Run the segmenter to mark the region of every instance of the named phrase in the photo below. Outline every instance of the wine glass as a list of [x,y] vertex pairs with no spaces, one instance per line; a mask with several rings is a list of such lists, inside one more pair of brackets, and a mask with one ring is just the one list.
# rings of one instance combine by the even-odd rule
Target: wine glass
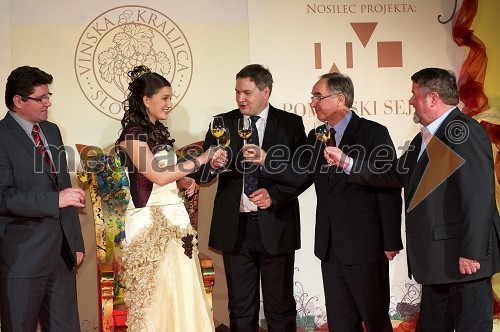
[[218,143],[220,147],[224,149],[227,148],[230,144],[231,139],[229,130],[227,127],[222,130],[224,130],[222,136],[221,135],[218,139]]
[[[239,119],[238,120],[238,135],[243,139],[244,145],[247,145],[247,139],[251,137],[252,133],[252,129],[251,122],[250,118],[246,118],[244,117]],[[240,162],[244,163],[249,161],[248,160],[243,160]]]
[[[225,149],[228,147],[229,147],[231,140],[231,135],[229,130],[226,126],[224,129],[224,134],[218,138],[218,143],[219,148],[224,149]],[[228,165],[226,165],[217,172],[219,173],[228,172],[232,170],[228,169]]]
[[327,144],[327,143],[330,138],[330,132],[325,122],[315,122],[315,129],[316,139],[321,142],[325,145],[326,148]]
[[[211,123],[210,127],[211,133],[216,139],[218,148],[224,149],[229,146],[230,142],[230,136],[229,129],[224,125],[224,121],[222,116],[214,116]],[[226,164],[225,168],[219,169],[218,173],[229,172]]]
[[[330,132],[328,128],[327,127],[326,122],[315,122],[314,127],[315,125],[315,132],[316,138],[317,140],[325,145],[325,149],[327,146],[327,142],[329,141],[330,137]],[[323,166],[329,166],[328,163],[324,163]]]
[[243,140],[245,145],[247,144],[247,140],[252,134],[252,129],[250,117],[245,119],[244,117],[238,120],[238,134]]
[[220,143],[219,140],[224,134],[226,129],[224,125],[224,121],[222,116],[214,116],[211,123],[210,127],[211,133],[216,139],[217,143],[220,147]]

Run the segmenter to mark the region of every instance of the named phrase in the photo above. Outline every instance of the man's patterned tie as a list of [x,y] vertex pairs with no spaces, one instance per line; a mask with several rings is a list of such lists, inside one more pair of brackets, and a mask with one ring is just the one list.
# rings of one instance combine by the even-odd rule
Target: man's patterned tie
[[[260,171],[260,167],[251,166],[247,165],[245,170],[249,169],[252,171],[244,173],[244,193],[248,196],[258,189],[258,179]],[[248,143],[259,145],[259,137],[256,125],[256,123],[260,117],[258,116],[250,116],[251,122],[252,133],[248,140]]]
[[330,132],[330,136],[328,141],[327,142],[327,146],[334,147],[336,146],[335,134],[336,132],[334,128],[332,127],[330,127],[329,132]]
[[32,135],[34,140],[35,146],[36,146],[44,161],[51,171],[52,175],[55,176],[55,170],[52,163],[49,155],[41,139],[41,137],[39,133],[39,126],[35,123],[32,128]]

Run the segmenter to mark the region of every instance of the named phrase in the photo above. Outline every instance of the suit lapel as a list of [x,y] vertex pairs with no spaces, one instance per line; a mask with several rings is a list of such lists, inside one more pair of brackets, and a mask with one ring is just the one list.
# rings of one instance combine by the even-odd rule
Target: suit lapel
[[38,152],[32,140],[28,136],[24,130],[8,112],[5,117],[5,121],[9,129],[12,132],[10,136],[11,137],[19,142],[19,143],[26,151],[29,155],[34,160],[33,167],[34,167],[33,172],[40,170],[39,165],[42,165],[43,170],[46,174],[50,176],[50,171],[43,160],[41,155]]
[[419,176],[423,171],[428,162],[428,158],[427,153],[423,153],[421,157],[417,160],[418,156],[420,152],[422,141],[422,134],[417,134],[411,142],[410,147],[414,146],[414,149],[408,151],[407,159],[406,165],[408,165],[408,181],[405,187],[405,201],[409,203],[413,194],[415,185],[417,184],[420,178]]
[[[418,133],[411,144],[416,147],[411,153],[408,158],[411,158],[408,164],[415,166],[410,168],[410,175],[407,188],[405,195],[405,201],[409,204],[422,178],[424,172],[429,162],[429,154],[438,146],[435,144],[429,144],[425,148],[430,150],[424,152],[417,161],[418,155],[420,151],[422,140],[422,135]],[[445,135],[445,131],[448,124],[457,116],[462,112],[458,108],[454,108],[452,112],[446,117],[437,130],[431,140],[438,139],[446,144],[447,141]]]
[[35,154],[35,147],[33,141],[28,137],[26,133],[13,117],[8,113],[7,114],[4,119],[6,122],[7,126],[12,133],[10,136],[14,139],[18,141],[23,148],[28,152],[28,154],[38,162],[42,160],[41,156],[39,154]]
[[358,143],[358,137],[357,132],[359,128],[359,116],[357,116],[353,111],[352,113],[352,117],[348,124],[339,144],[339,148],[342,149],[345,147],[352,146]]
[[[34,172],[39,169],[39,165],[42,165],[44,173],[55,183],[55,178],[51,175],[51,171],[48,167],[43,160],[42,156],[38,152],[32,140],[28,137],[26,133],[16,120],[8,113],[5,118],[8,127],[12,132],[11,138],[12,137],[17,140],[34,160],[33,169]],[[49,133],[50,132],[42,122],[40,125],[46,138],[50,146]],[[51,153],[54,157],[58,155],[57,151],[53,150],[51,145]],[[57,161],[55,159],[53,164],[57,165]]]
[[[351,110],[352,116],[343,134],[338,147],[345,152],[350,153],[346,149],[355,145],[358,144],[358,136],[357,132],[359,128],[359,116]],[[344,174],[338,171],[336,167],[331,167],[331,169],[329,172],[329,183],[333,184],[340,180]],[[359,156],[349,154],[350,157],[356,158]]]
[[[53,164],[55,169],[55,175],[56,177],[60,170],[60,163],[59,159],[60,149],[61,148],[58,137],[57,137],[55,132],[48,127],[44,121],[40,125],[47,142],[46,148],[50,150],[51,155]],[[45,171],[56,184],[56,178],[52,174],[51,169],[43,162]]]
[[434,135],[434,137],[440,139],[445,145],[447,141],[446,136],[446,129],[449,123],[453,121],[457,116],[461,114],[461,112],[458,108],[454,108],[442,123]]
[[[431,153],[438,146],[435,144],[431,144],[432,140],[437,139],[433,136],[426,146],[419,159],[414,162],[415,167],[413,168],[410,176],[409,185],[409,189],[405,196],[407,204],[407,207],[409,207],[415,193],[419,186],[425,172],[425,171],[429,164],[429,156],[434,154]],[[418,146],[416,157],[418,158],[418,153],[419,155],[423,138],[419,133]]]
[[[8,113],[7,114],[4,119],[6,123],[8,128],[12,131],[11,137],[19,142],[20,144],[26,151],[34,160],[33,167],[36,167],[32,170],[35,171],[39,170],[39,165],[42,165],[44,173],[51,179],[54,184],[56,184],[56,179],[52,176],[51,171],[44,161],[41,155],[38,151],[33,142],[26,133],[16,120]],[[57,172],[58,171],[57,166],[59,163],[57,158],[59,154],[57,150],[53,145],[58,142],[57,138],[53,137],[53,134],[44,123],[40,123],[40,126],[47,141],[53,158],[53,162],[56,167]]]
[[275,136],[277,127],[279,122],[279,116],[278,112],[282,112],[276,109],[270,105],[269,107],[269,111],[265,127],[264,138],[263,136],[262,147],[263,151],[268,151],[276,142]]

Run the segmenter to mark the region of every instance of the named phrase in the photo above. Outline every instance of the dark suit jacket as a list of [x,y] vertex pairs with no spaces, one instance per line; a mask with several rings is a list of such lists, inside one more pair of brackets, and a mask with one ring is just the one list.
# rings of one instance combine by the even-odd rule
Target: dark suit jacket
[[[354,162],[354,169],[349,178],[350,182],[389,186],[404,187],[406,214],[406,231],[409,272],[420,284],[440,284],[473,280],[490,276],[500,269],[497,237],[495,231],[498,227],[499,217],[496,207],[491,143],[486,133],[479,123],[455,108],[446,118],[427,147],[433,159],[431,165],[426,152],[417,160],[422,140],[420,133],[413,139],[408,150],[388,172],[376,175],[370,172],[366,163]],[[437,142],[437,138],[450,149],[466,162],[442,181],[434,181],[434,185],[425,197],[414,208],[408,209],[425,171],[429,174],[435,174],[450,164],[450,155]],[[462,275],[459,270],[459,257],[480,260],[481,266],[479,271],[471,275]]]
[[[212,248],[228,253],[232,252],[235,247],[238,229],[240,200],[243,189],[243,178],[241,162],[242,158],[240,151],[243,146],[243,140],[237,135],[238,119],[243,117],[238,108],[227,113],[221,114],[231,134],[231,142],[228,150],[230,159],[229,167],[232,171],[219,174],[217,193],[214,200],[214,206],[210,233],[209,244]],[[272,200],[272,206],[267,209],[258,211],[260,230],[264,247],[269,253],[274,255],[292,251],[300,248],[300,225],[298,196],[302,190],[279,184],[268,178],[259,178],[259,188],[267,189]],[[297,148],[305,143],[306,138],[302,118],[294,114],[277,109],[270,105],[262,146],[265,151],[276,145],[281,145],[287,147],[290,153],[283,158],[289,158]],[[205,138],[204,149],[217,144],[209,130]],[[202,171],[201,181],[211,181],[214,176],[209,174],[209,167],[205,167]]]
[[[286,169],[280,170],[279,163],[268,155],[265,168],[272,178],[297,186],[314,182],[317,198],[315,239],[315,255],[322,260],[327,260],[332,245],[337,258],[345,265],[358,264],[387,260],[384,251],[402,250],[401,231],[401,195],[400,190],[378,188],[347,183],[348,175],[336,168],[323,166],[326,162],[323,155],[324,145],[317,142],[313,129],[308,135],[308,144],[295,155],[302,155],[294,159],[294,165],[287,165]],[[384,145],[394,146],[386,128],[378,123],[361,118],[354,113],[341,140],[339,148],[348,151],[350,156],[358,158],[375,160],[373,151]]]
[[59,129],[55,124],[47,121],[40,124],[49,146],[57,172],[57,181],[50,175],[50,171],[33,143],[21,127],[11,115],[7,114],[0,122],[0,276],[8,278],[31,278],[45,275],[53,271],[57,261],[63,255],[69,265],[75,265],[77,251],[84,252],[84,246],[77,209],[73,207],[59,209],[59,191],[71,186],[62,139]]

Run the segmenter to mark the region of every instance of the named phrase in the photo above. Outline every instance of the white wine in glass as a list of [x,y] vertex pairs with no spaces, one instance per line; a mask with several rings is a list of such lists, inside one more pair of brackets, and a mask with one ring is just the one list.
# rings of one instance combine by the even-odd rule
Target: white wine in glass
[[223,135],[218,138],[219,142],[219,146],[223,148],[227,148],[230,144],[231,140],[230,133],[228,128],[224,128],[224,130]]
[[211,133],[217,140],[217,144],[220,145],[219,140],[224,134],[226,129],[224,125],[224,121],[222,117],[223,116],[214,116],[211,123],[210,127]]
[[[231,140],[231,135],[229,130],[226,126],[226,128],[224,128],[224,132],[223,135],[218,138],[218,147],[222,149],[227,149],[225,148],[229,147]],[[228,172],[231,171],[228,167],[230,165],[226,164],[225,166],[218,171],[218,173]]]
[[325,144],[325,148],[328,142],[330,138],[330,133],[329,129],[327,129],[326,123],[322,122],[316,122],[315,125],[315,131],[316,139],[321,142]]
[[[231,142],[231,133],[229,132],[229,128],[224,127],[224,121],[221,116],[216,116],[212,122],[210,130],[212,134],[217,140],[217,144],[218,148],[223,149],[227,148]],[[228,165],[225,165],[218,170],[218,173],[230,172],[231,171],[228,167]],[[218,125],[214,128],[214,122],[217,123],[222,122],[222,128]]]
[[[247,145],[247,139],[251,137],[252,133],[251,119],[243,117],[238,120],[238,135],[243,139],[244,145]],[[244,163],[248,162],[248,160],[243,160],[240,162]],[[258,146],[258,141],[257,144]]]
[[[322,142],[325,146],[326,147],[329,140],[331,136],[329,129],[327,127],[327,123],[325,122],[315,122],[315,131],[316,139],[320,142]],[[323,166],[329,166],[326,162]]]
[[250,117],[245,119],[244,117],[238,120],[238,134],[244,141],[244,145],[248,144],[247,143],[247,139],[252,135],[252,130]]

